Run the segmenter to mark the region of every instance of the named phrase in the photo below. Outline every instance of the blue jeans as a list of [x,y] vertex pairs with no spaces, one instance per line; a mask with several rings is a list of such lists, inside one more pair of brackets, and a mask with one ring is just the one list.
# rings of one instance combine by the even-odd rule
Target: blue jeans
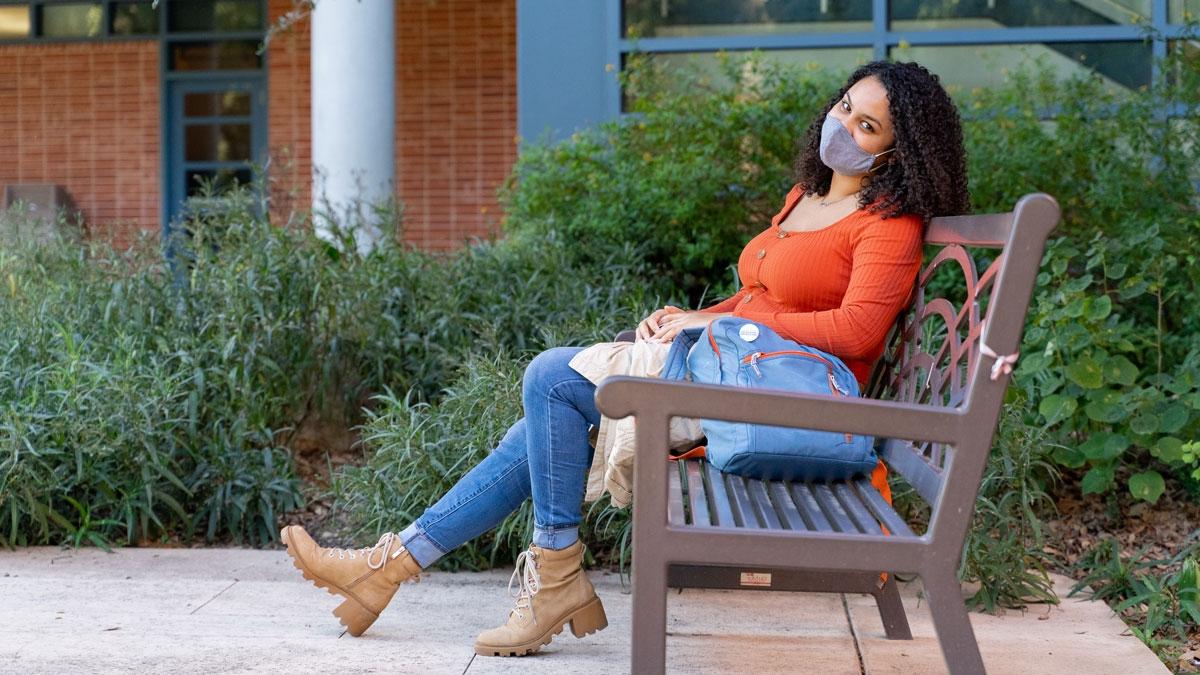
[[569,360],[583,348],[553,348],[536,356],[525,371],[522,390],[525,415],[510,428],[495,449],[399,535],[416,562],[427,568],[449,551],[500,524],[529,497],[533,497],[535,524],[533,543],[544,548],[557,550],[569,547],[578,539],[578,528],[582,518],[582,502],[593,453],[588,437],[589,425],[598,425],[601,417],[594,403],[595,385],[568,366]]

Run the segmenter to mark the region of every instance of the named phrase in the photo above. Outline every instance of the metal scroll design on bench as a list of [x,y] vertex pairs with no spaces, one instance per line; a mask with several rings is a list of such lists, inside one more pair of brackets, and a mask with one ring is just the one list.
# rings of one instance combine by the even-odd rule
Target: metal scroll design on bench
[[[877,365],[868,388],[868,395],[874,398],[886,398],[902,402],[955,408],[963,404],[967,395],[967,379],[979,356],[979,344],[986,318],[986,311],[995,280],[1004,262],[1004,253],[998,253],[980,276],[971,253],[961,243],[950,243],[943,246],[918,275],[912,307],[899,318],[883,357]],[[895,459],[896,454],[903,452],[915,453],[934,474],[940,474],[945,464],[949,448],[939,443],[914,443],[890,438],[884,445],[884,457]],[[964,296],[957,302],[946,294],[930,297],[930,284],[935,278],[943,288],[947,281],[958,282],[953,289]]]

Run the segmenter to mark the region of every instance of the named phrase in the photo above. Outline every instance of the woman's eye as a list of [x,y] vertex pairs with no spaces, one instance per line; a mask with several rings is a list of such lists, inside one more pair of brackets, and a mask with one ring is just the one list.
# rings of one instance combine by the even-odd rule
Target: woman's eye
[[850,108],[848,103],[844,98],[841,102],[841,105],[844,111],[849,111]]
[[873,131],[871,124],[865,121],[861,123],[861,126],[864,130],[869,131]]

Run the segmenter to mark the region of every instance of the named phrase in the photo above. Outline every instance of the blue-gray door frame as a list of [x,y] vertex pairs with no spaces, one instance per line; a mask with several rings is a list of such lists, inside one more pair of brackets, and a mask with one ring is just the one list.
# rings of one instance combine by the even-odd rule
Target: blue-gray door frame
[[[222,73],[206,74],[202,77],[170,78],[165,82],[163,95],[166,100],[167,112],[163,119],[167,134],[162,157],[165,170],[164,191],[165,219],[164,235],[169,235],[172,222],[182,213],[182,205],[187,196],[187,171],[230,168],[247,169],[253,167],[244,162],[226,161],[211,161],[203,162],[189,161],[183,156],[185,123],[232,124],[242,123],[250,125],[252,163],[262,168],[267,154],[267,103],[262,74],[235,76]],[[193,93],[236,91],[247,91],[251,96],[251,114],[243,117],[185,117],[183,105],[184,96]]]
[[[184,42],[263,40],[265,31],[188,32],[170,32],[168,23],[169,5],[187,0],[160,0],[158,16],[159,27],[160,119],[160,218],[164,245],[170,241],[172,217],[178,212],[186,192],[181,193],[179,204],[173,201],[172,175],[175,168],[182,169],[180,154],[183,144],[173,145],[173,131],[178,122],[172,115],[182,116],[182,106],[176,107],[172,102],[177,88],[174,83],[205,83],[232,82],[250,84],[256,95],[252,97],[252,139],[254,163],[261,167],[267,166],[269,142],[269,127],[267,123],[269,55],[264,48],[259,69],[192,72],[172,72],[171,67],[171,45]],[[264,23],[269,19],[267,0],[258,0]],[[166,253],[169,260],[172,251],[167,248]]]

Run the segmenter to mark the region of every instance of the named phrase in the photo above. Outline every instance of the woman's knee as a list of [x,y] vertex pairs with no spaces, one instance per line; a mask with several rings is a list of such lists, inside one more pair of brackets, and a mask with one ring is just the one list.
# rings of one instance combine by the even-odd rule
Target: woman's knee
[[548,391],[553,385],[568,379],[580,377],[569,365],[571,358],[580,351],[579,348],[567,347],[556,347],[545,350],[534,357],[525,370],[523,382],[523,390],[527,393],[533,390]]

